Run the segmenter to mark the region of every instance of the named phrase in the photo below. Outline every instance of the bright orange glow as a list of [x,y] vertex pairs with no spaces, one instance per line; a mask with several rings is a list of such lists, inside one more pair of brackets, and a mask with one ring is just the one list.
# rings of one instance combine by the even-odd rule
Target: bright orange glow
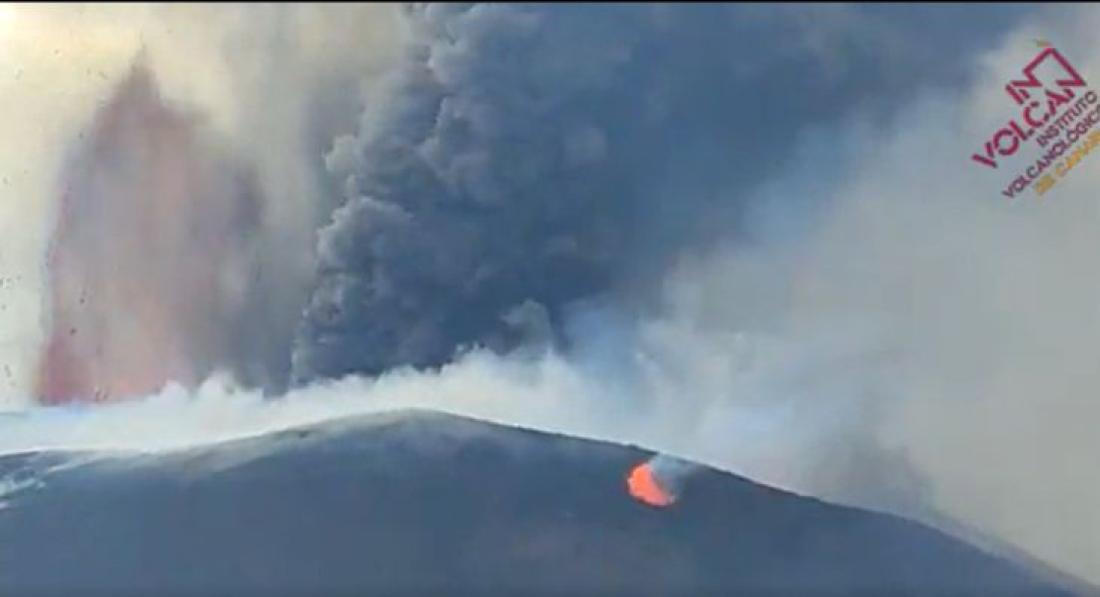
[[647,462],[634,467],[627,479],[627,483],[630,494],[635,498],[642,502],[655,507],[665,507],[670,505],[675,501],[675,497],[664,489],[658,481],[651,466]]

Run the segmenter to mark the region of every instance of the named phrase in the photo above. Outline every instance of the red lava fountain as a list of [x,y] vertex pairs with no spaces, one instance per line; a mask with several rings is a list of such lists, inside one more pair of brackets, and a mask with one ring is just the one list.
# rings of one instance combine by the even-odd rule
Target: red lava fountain
[[656,507],[666,507],[674,503],[675,497],[663,488],[656,476],[650,464],[646,462],[635,467],[630,473],[627,479],[628,490],[634,498],[648,505]]
[[48,257],[48,334],[37,372],[37,396],[41,402],[97,401],[148,394],[171,380],[190,387],[225,361],[239,331],[235,326],[245,302],[242,280],[249,280],[251,239],[260,219],[258,195],[251,180],[200,133],[199,120],[166,104],[146,68],[139,63],[100,110],[63,167],[61,182],[63,192],[59,202]]

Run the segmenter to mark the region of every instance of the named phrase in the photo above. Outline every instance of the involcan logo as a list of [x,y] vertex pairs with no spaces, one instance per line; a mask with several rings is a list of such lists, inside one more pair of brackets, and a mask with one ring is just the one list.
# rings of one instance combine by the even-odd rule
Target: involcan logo
[[1022,76],[1007,83],[1003,88],[1019,109],[1019,113],[993,133],[970,158],[981,167],[997,169],[1005,163],[1003,159],[1015,155],[1029,140],[1040,149],[1041,155],[1032,161],[1008,183],[1002,194],[1011,199],[1030,186],[1040,197],[1050,190],[1100,142],[1100,128],[1095,128],[1100,119],[1100,107],[1097,93],[1089,88],[1084,78],[1065,56],[1047,42],[1037,41],[1040,51],[1022,70]]

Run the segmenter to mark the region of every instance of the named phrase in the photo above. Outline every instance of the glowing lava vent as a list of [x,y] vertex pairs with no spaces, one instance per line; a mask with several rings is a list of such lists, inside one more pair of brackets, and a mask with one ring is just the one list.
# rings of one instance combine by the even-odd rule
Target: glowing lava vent
[[645,462],[633,468],[627,479],[628,490],[634,498],[648,505],[656,507],[666,507],[671,505],[676,499],[674,495],[663,487],[653,469],[650,462]]

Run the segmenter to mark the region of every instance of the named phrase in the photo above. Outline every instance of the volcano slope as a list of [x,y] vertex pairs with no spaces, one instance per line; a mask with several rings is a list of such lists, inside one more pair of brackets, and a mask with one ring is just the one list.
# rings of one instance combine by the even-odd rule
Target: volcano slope
[[1068,595],[1004,561],[932,530],[901,519],[832,505],[765,487],[710,468],[694,474],[673,506],[657,509],[630,499],[623,483],[630,468],[651,454],[638,449],[506,427],[438,413],[411,411],[343,420],[259,437],[158,455],[44,453],[13,455],[0,459],[0,483],[8,488],[0,514],[0,594],[16,596],[365,595],[756,595]]

